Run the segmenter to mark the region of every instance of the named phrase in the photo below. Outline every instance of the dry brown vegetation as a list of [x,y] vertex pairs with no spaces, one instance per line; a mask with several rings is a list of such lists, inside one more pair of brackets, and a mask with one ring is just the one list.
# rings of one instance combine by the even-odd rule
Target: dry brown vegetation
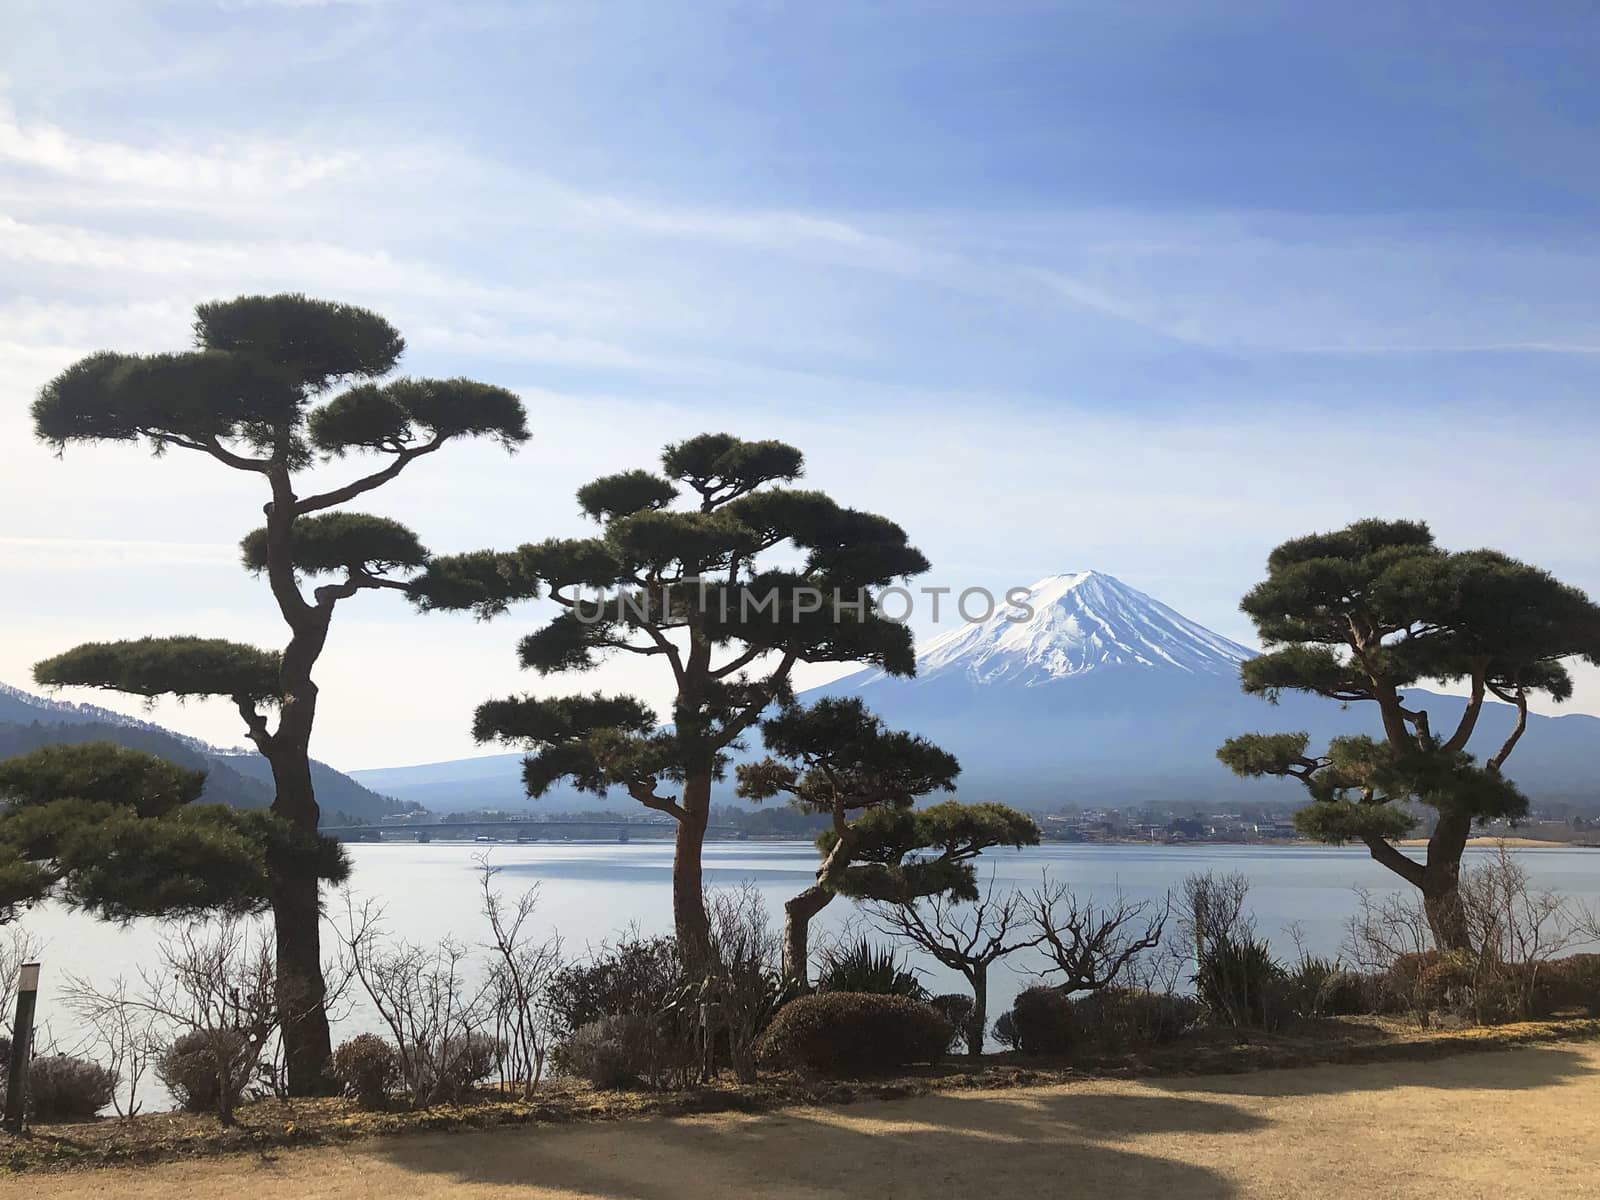
[[[1494,1054],[1457,1054],[1436,1061],[1325,1066],[1225,1076],[1089,1078],[1044,1087],[937,1091],[897,1102],[870,1100],[848,1106],[790,1105],[770,1114],[726,1113],[503,1131],[370,1139],[348,1146],[56,1175],[0,1181],[0,1196],[47,1193],[57,1200],[115,1195],[130,1200],[196,1200],[221,1195],[299,1200],[312,1197],[503,1198],[624,1197],[644,1200],[848,1197],[1106,1195],[1210,1200],[1291,1197],[1563,1198],[1592,1195],[1600,1148],[1600,1044],[1546,1043]],[[1495,1046],[1537,1031],[1502,1028],[1463,1036]],[[1452,1139],[1450,1154],[1439,1153],[1440,1129],[1493,1130],[1484,1136]],[[1440,1048],[1460,1049],[1462,1038],[1426,1040]]]
[[1461,1054],[1600,1037],[1600,1020],[1569,1020],[1429,1031],[1397,1018],[1357,1017],[1329,1020],[1282,1034],[1213,1032],[1123,1055],[1081,1055],[1059,1060],[1032,1059],[1013,1054],[987,1056],[979,1062],[957,1061],[886,1077],[849,1081],[808,1080],[794,1075],[765,1076],[758,1084],[738,1085],[725,1075],[716,1085],[677,1092],[599,1091],[569,1079],[550,1080],[532,1099],[482,1092],[466,1104],[370,1113],[343,1099],[264,1100],[241,1106],[232,1129],[203,1114],[153,1113],[126,1120],[107,1119],[87,1124],[38,1126],[29,1138],[0,1138],[0,1167],[15,1172],[81,1170],[113,1164],[148,1164],[235,1154],[262,1155],[289,1148],[336,1145],[373,1137],[401,1137],[522,1125],[566,1124],[654,1116],[770,1111],[798,1105],[828,1106],[947,1093],[1074,1085],[1094,1079],[1218,1075],[1321,1064],[1363,1064],[1427,1060]]

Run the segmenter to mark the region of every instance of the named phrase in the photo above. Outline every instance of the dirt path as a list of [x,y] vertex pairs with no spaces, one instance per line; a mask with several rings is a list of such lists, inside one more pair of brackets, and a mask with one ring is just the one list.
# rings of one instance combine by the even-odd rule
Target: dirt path
[[609,1200],[817,1200],[822,1197],[901,1198],[1152,1197],[1167,1200],[1257,1197],[1561,1198],[1600,1195],[1600,1045],[1587,1042],[1462,1056],[1431,1062],[1264,1072],[1243,1076],[1091,1082],[1059,1088],[942,1095],[829,1109],[792,1109],[762,1116],[723,1115],[388,1139],[345,1147],[112,1171],[0,1180],[0,1196],[49,1196],[53,1200],[195,1200],[223,1196],[238,1200],[376,1200],[605,1198]]

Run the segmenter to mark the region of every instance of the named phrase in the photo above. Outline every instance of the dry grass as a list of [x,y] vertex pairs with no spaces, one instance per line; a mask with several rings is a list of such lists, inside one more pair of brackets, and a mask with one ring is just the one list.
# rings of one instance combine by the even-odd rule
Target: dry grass
[[1188,1200],[1234,1197],[1540,1197],[1592,1197],[1600,1159],[1600,1048],[1592,1043],[1557,1043],[1425,1062],[1314,1067],[1239,1075],[1122,1080],[1098,1079],[1040,1088],[935,1093],[896,1102],[867,1101],[844,1107],[791,1107],[763,1115],[726,1114],[368,1140],[346,1146],[0,1181],[0,1196],[47,1194],[56,1200],[111,1196],[133,1200],[369,1198],[539,1200],[573,1197],[643,1200],[852,1197],[983,1196],[988,1200],[1048,1196],[1181,1197]]

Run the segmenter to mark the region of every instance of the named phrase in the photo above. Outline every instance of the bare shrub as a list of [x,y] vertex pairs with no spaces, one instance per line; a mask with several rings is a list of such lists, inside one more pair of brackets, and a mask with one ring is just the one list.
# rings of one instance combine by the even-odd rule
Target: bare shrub
[[1527,871],[1502,842],[1491,858],[1463,873],[1460,892],[1462,910],[1477,961],[1475,1003],[1478,1020],[1493,1020],[1500,1016],[1526,1019],[1540,1014],[1545,978],[1552,960],[1587,940],[1587,914],[1559,893],[1533,887]]
[[1187,938],[1195,963],[1199,963],[1207,949],[1224,941],[1239,943],[1255,940],[1255,921],[1245,909],[1249,888],[1249,878],[1238,872],[1221,875],[1211,872],[1192,874],[1184,880],[1178,905],[1180,928]]
[[[390,1033],[399,1057],[402,1077],[414,1105],[422,1108],[435,1101],[458,1101],[469,1086],[493,1072],[501,1044],[482,1030],[491,1019],[488,984],[470,980],[468,947],[449,937],[428,948],[384,935],[381,907],[369,901],[359,905],[345,892],[345,923],[337,928],[354,977]],[[479,1072],[487,1058],[488,1068]]]
[[[283,1024],[303,1018],[305,1012],[283,1011],[276,984],[275,955],[271,930],[240,917],[179,924],[161,938],[152,967],[141,968],[136,985],[119,978],[105,991],[77,978],[68,983],[68,1003],[95,1028],[105,1044],[120,1048],[128,1061],[154,1065],[157,1074],[188,1107],[211,1108],[224,1124],[232,1124],[234,1107],[280,1037]],[[328,995],[335,999],[343,985],[336,979]],[[129,1110],[137,1103],[130,1092]]]
[[1533,886],[1525,869],[1509,849],[1501,843],[1490,858],[1463,871],[1459,897],[1461,921],[1468,932],[1470,949],[1445,952],[1436,948],[1422,903],[1408,894],[1377,897],[1359,890],[1357,912],[1349,922],[1346,951],[1365,970],[1381,974],[1389,995],[1426,1027],[1441,1013],[1482,1023],[1546,1015],[1560,992],[1560,955],[1593,938],[1592,914],[1568,898]]
[[[11,1036],[16,997],[16,985],[21,964],[37,959],[41,944],[20,927],[13,925],[4,929],[0,936],[0,1029],[8,1040]],[[0,1065],[0,1072],[8,1068]]]
[[1021,949],[1037,946],[1045,936],[1033,925],[1028,898],[1009,887],[997,898],[992,875],[986,888],[975,901],[956,900],[942,893],[901,904],[875,901],[870,910],[882,932],[905,939],[925,951],[942,964],[961,973],[973,990],[973,1006],[965,1029],[969,1056],[981,1056],[987,1023],[987,997],[988,969],[996,962]]
[[757,1081],[757,1043],[782,1001],[790,995],[791,986],[782,973],[782,939],[773,929],[762,894],[748,881],[736,889],[715,891],[706,897],[710,927],[710,966],[701,995],[706,1018],[704,1022],[707,1057],[715,1050],[717,1030],[725,1041],[730,1065],[740,1083]]
[[1163,945],[1165,928],[1173,908],[1170,894],[1160,901],[1129,902],[1118,892],[1111,902],[1099,905],[1081,900],[1063,884],[1047,881],[1027,897],[1030,918],[1039,937],[1038,944],[1052,964],[1039,974],[1064,994],[1100,990],[1126,979],[1140,959],[1157,951]]
[[135,1002],[129,993],[127,981],[119,976],[106,991],[99,990],[81,978],[69,976],[63,995],[64,1004],[78,1016],[86,1031],[85,1044],[97,1049],[95,1057],[117,1076],[126,1091],[115,1090],[110,1102],[119,1117],[135,1116],[140,1110],[139,1088],[162,1048],[161,1033],[164,1023],[162,1016]]
[[551,984],[561,966],[561,943],[554,933],[541,939],[529,927],[537,907],[537,887],[530,888],[508,904],[492,886],[498,870],[481,858],[479,868],[483,913],[489,925],[491,940],[487,947],[491,958],[485,997],[489,1035],[505,1048],[500,1061],[502,1085],[519,1089],[524,1096],[530,1096],[542,1080],[552,1037]]

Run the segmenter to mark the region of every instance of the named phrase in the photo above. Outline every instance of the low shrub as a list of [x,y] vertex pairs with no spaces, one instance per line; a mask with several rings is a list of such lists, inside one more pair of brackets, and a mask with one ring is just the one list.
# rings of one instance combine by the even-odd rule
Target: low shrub
[[433,1045],[407,1047],[415,1078],[411,1081],[417,1103],[458,1102],[474,1087],[494,1074],[505,1052],[504,1043],[486,1034],[474,1031],[455,1035]]
[[1063,1054],[1069,1052],[1075,1040],[1074,1007],[1070,999],[1056,988],[1036,986],[1019,993],[1009,1014],[1005,1034],[1000,1029],[1001,1022],[997,1020],[996,1037],[1016,1049],[1029,1054]]
[[873,945],[865,936],[855,942],[829,948],[820,955],[816,990],[820,992],[842,992],[884,995],[900,995],[922,1000],[928,999],[928,993],[913,970],[906,967],[892,947]]
[[1072,1002],[1072,1027],[1077,1033],[1107,1049],[1170,1041],[1189,1031],[1204,1016],[1201,1004],[1192,997],[1137,988],[1111,987],[1090,993]]
[[548,996],[554,1034],[559,1040],[608,1016],[631,1013],[647,1015],[662,1011],[687,981],[675,940],[670,937],[643,938],[629,936],[602,947],[587,960],[567,965],[554,974]]
[[190,1111],[230,1113],[242,1094],[247,1082],[253,1057],[248,1037],[238,1030],[194,1030],[179,1037],[158,1056],[154,1066],[157,1076],[184,1108]]
[[971,996],[960,993],[948,993],[934,996],[928,1001],[950,1024],[953,1030],[951,1042],[947,1050],[954,1053],[964,1042],[966,1028],[973,1015],[975,1003]]
[[1600,1016],[1600,954],[1586,953],[1550,960],[1541,965],[1532,986],[1533,1010],[1530,1016],[1545,1017],[1576,1010],[1591,1016]]
[[797,1068],[824,1075],[857,1075],[913,1064],[937,1062],[947,1051],[955,1032],[949,1021],[929,1003],[903,996],[830,991],[799,997],[779,1010],[763,1036],[760,1052],[763,1061],[777,1068]]
[[647,1046],[649,1026],[637,1015],[623,1014],[601,1018],[578,1029],[553,1050],[552,1063],[557,1073],[584,1079],[597,1088],[609,1090],[635,1086],[643,1080],[649,1068]]
[[1277,1028],[1290,1013],[1288,974],[1265,942],[1249,938],[1238,940],[1224,937],[1213,941],[1201,952],[1195,981],[1198,997],[1214,1020],[1230,1026],[1266,1029]]
[[1373,989],[1367,979],[1359,973],[1345,969],[1339,961],[1306,955],[1285,975],[1284,994],[1289,1009],[1295,1016],[1305,1019],[1362,1014],[1375,1010]]
[[1434,1012],[1465,1014],[1472,1010],[1472,995],[1475,973],[1470,956],[1465,953],[1432,949],[1399,955],[1392,962],[1384,978],[1384,989],[1426,1026]]
[[116,1074],[103,1066],[87,1060],[64,1055],[52,1055],[32,1059],[27,1075],[29,1106],[34,1118],[39,1121],[90,1120],[112,1101],[118,1082]]
[[367,1032],[347,1040],[335,1050],[330,1063],[330,1075],[365,1109],[381,1109],[386,1107],[391,1090],[400,1082],[402,1072],[398,1053],[387,1039]]

